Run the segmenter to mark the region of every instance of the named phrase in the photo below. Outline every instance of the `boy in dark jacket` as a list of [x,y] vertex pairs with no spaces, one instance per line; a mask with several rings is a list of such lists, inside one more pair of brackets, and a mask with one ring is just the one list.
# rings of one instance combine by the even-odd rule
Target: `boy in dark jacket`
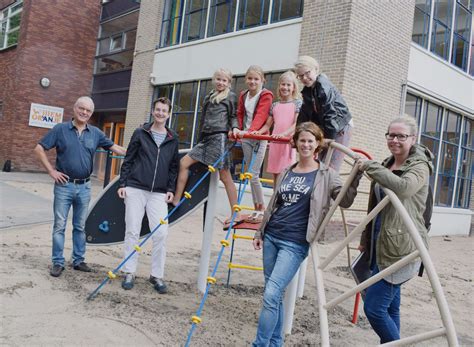
[[[134,249],[138,243],[143,217],[146,210],[150,229],[153,230],[168,213],[167,203],[173,201],[177,176],[179,168],[178,137],[176,133],[164,125],[170,116],[171,102],[166,98],[159,98],[153,104],[153,122],[145,124],[135,130],[130,141],[124,161],[121,168],[119,196],[125,200],[126,212],[125,211],[126,230],[124,246],[124,256],[127,257]],[[160,294],[167,293],[167,287],[163,280],[166,251],[165,246],[168,230],[167,224],[163,224],[153,233],[152,265],[151,274],[149,280]],[[125,274],[122,284],[123,289],[128,290],[133,289],[138,257],[137,252],[124,265],[122,270]]]

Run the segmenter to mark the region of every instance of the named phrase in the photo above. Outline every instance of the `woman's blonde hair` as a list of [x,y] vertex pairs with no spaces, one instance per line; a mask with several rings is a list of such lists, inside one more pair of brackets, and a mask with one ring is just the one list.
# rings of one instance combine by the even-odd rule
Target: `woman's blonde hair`
[[301,133],[305,131],[311,133],[316,139],[319,143],[318,149],[317,147],[314,153],[318,153],[324,149],[324,134],[320,127],[315,124],[316,123],[310,122],[303,122],[296,126],[295,132],[293,136],[293,144],[295,148],[297,145],[297,141]]
[[418,126],[416,121],[414,117],[408,115],[404,115],[394,119],[389,124],[387,131],[389,131],[390,127],[394,124],[403,124],[409,128],[410,130],[410,134],[408,135],[417,135],[418,131]]
[[309,68],[315,70],[317,75],[321,74],[320,73],[320,68],[319,64],[317,60],[309,56],[300,56],[296,62],[294,63],[294,67],[297,69],[303,67]]
[[253,73],[258,74],[261,79],[263,84],[265,82],[265,78],[263,69],[260,66],[256,65],[251,65],[247,70],[245,76],[246,77],[249,75],[247,74]]
[[232,79],[232,73],[230,70],[223,68],[219,68],[214,72],[212,80],[213,85],[215,86],[215,79],[217,75],[221,75],[228,79],[229,83],[228,87],[224,90],[220,92],[216,91],[218,90],[213,90],[210,95],[210,101],[213,103],[217,104],[219,103],[226,98],[227,98],[230,92],[231,85]]
[[278,82],[277,94],[280,99],[281,99],[280,88],[280,84],[284,79],[288,80],[293,84],[294,88],[293,92],[291,96],[293,99],[297,99],[301,98],[299,90],[299,87],[296,75],[293,71],[289,70],[280,75]]

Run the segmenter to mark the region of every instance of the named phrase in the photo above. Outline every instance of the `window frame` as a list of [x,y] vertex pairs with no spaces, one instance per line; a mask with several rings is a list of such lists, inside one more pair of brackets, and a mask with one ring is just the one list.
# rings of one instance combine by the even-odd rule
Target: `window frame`
[[[465,134],[464,130],[467,122],[470,122],[472,128],[474,125],[474,115],[470,114],[415,89],[408,87],[406,93],[403,109],[406,114],[416,117],[419,128],[417,143],[423,143],[423,139],[429,139],[437,142],[436,146],[435,160],[435,170],[434,174],[430,179],[430,183],[433,189],[435,206],[447,208],[458,208],[465,209],[474,208],[470,204],[471,185],[474,180],[474,149],[473,147],[474,129],[471,128],[471,144],[465,143]],[[447,188],[453,190],[449,197],[448,204],[444,205],[439,204],[440,185],[447,176],[445,170],[441,170],[441,159],[446,145],[453,145],[456,158],[454,165],[454,176],[449,176],[452,180]],[[428,114],[430,108],[429,104],[437,108],[437,112],[435,127],[435,135],[425,134]],[[446,137],[449,116],[457,116],[458,120],[455,131],[459,131],[459,138],[454,142]],[[470,153],[471,164],[464,176],[460,173],[464,150]],[[409,110],[415,110],[415,114],[408,112],[406,100],[409,95],[416,98],[415,106]],[[461,207],[459,204],[460,192],[460,187],[464,184],[463,193],[468,195],[461,196],[464,203]],[[415,116],[419,109],[421,116],[419,119]],[[420,101],[421,105],[417,105]],[[470,186],[465,187],[466,184]]]
[[[161,23],[160,36],[160,40],[158,44],[158,48],[170,47],[181,44],[181,41],[184,21],[183,18],[183,10],[186,4],[186,0],[182,0],[179,4],[174,0],[165,0],[164,3],[163,16],[166,13],[166,7],[170,4],[179,6],[178,16],[173,16],[171,13],[173,9],[173,5],[170,10],[170,18],[165,19],[163,17]],[[176,25],[177,31],[175,34],[178,42],[172,42],[168,44],[163,44],[164,34],[163,36],[164,31],[163,29],[168,22],[172,22],[177,21]],[[169,35],[169,33],[166,34]]]
[[[184,15],[183,32],[181,40],[181,43],[191,42],[202,39],[206,36],[206,30],[208,22],[207,16],[208,18],[209,0],[202,0],[200,8],[194,9],[186,9]],[[192,21],[194,15],[198,14],[200,12],[200,19],[199,32],[197,37],[189,39],[189,35]],[[187,8],[190,3],[192,7],[192,5],[194,0],[189,0],[185,2]],[[204,18],[204,24],[203,21],[203,16]]]
[[[458,163],[457,168],[458,174],[456,180],[454,184],[455,188],[455,193],[453,199],[453,207],[458,208],[463,208],[468,209],[469,207],[473,180],[474,162],[474,120],[469,118],[464,118],[462,123],[461,134],[461,144],[458,159]],[[464,157],[463,153],[468,153],[470,157],[471,176],[461,176],[461,162]],[[470,131],[471,147],[467,144],[465,140],[465,136],[468,137],[466,130],[467,123],[470,123]],[[464,184],[463,189],[467,186],[465,193],[461,198],[464,199],[464,203],[461,206],[459,193],[460,193],[462,184]]]
[[[7,49],[14,46],[18,45],[19,39],[19,33],[21,26],[21,20],[23,9],[23,0],[18,0],[1,10],[0,12],[8,11],[6,17],[0,19],[0,32],[2,27],[5,22],[5,31],[1,33],[3,36],[3,42],[0,42],[0,51]],[[20,18],[18,26],[13,29],[10,28],[11,22],[11,18],[17,15],[21,16]],[[18,35],[15,42],[11,44],[8,44],[9,38],[13,33]]]
[[[228,17],[234,10],[233,25],[229,24],[228,27],[233,27],[225,32],[215,34],[215,28],[217,8],[224,4],[218,0],[207,0],[206,12],[202,6],[199,10],[193,10],[192,13],[186,10],[188,2],[194,0],[181,0],[178,14],[171,18],[171,8],[170,11],[170,17],[162,17],[161,25],[160,40],[156,47],[158,49],[162,49],[216,37],[222,35],[253,29],[264,26],[272,25],[286,21],[302,17],[304,8],[304,0],[290,0],[299,3],[301,15],[277,20],[273,20],[273,8],[274,0],[260,0],[264,5],[261,12],[265,20],[262,20],[256,25],[240,27],[241,8],[246,5],[249,0],[229,0],[230,3],[227,11]],[[200,11],[202,12],[201,22],[204,23],[204,28],[201,23],[201,30],[204,29],[204,34],[191,40],[187,39],[185,32],[185,27],[189,29],[189,25],[185,26],[190,15]],[[170,38],[169,29],[164,30],[172,19],[178,21],[176,28],[176,39],[171,42]],[[172,0],[165,0],[163,13],[166,14]],[[210,30],[212,23],[214,23],[214,30]]]
[[[197,143],[197,132],[199,129],[199,125],[201,113],[202,103],[206,95],[207,87],[212,83],[210,78],[205,78],[198,80],[169,83],[155,86],[153,94],[153,100],[161,96],[167,96],[172,102],[172,111],[168,123],[169,127],[174,129],[174,118],[177,114],[190,113],[191,111],[183,111],[179,110],[181,102],[181,85],[186,84],[193,83],[193,96],[194,110],[192,123],[193,125],[192,135],[190,149],[194,147]],[[245,75],[239,75],[233,77],[231,89],[238,95],[242,89],[236,90],[236,86],[245,86]],[[285,71],[272,71],[265,74],[266,81],[278,80],[278,76],[282,74]],[[266,83],[264,88],[272,89],[272,86]],[[181,140],[179,144],[183,144]]]
[[[412,42],[414,42],[420,46],[426,49],[429,49],[430,41],[430,35],[432,24],[432,15],[433,1],[431,0],[425,0],[425,8],[427,3],[429,3],[429,13],[426,12],[415,4],[415,17],[416,15],[416,11],[422,12],[421,13],[423,17],[423,33],[421,37],[422,37],[423,44],[421,44],[415,41],[413,41],[413,29],[412,32]],[[427,24],[426,33],[425,30],[425,25]],[[415,20],[414,22],[414,27],[415,25]]]
[[[424,18],[429,20],[426,47],[425,45],[424,32],[421,37],[423,45],[413,39],[420,35],[414,36],[415,24],[415,19],[414,22],[412,32],[412,42],[423,49],[427,50],[431,54],[445,61],[453,67],[470,76],[474,76],[473,47],[474,33],[472,21],[473,19],[473,1],[471,0],[468,7],[463,4],[462,0],[449,0],[451,6],[447,8],[448,14],[443,18],[439,18],[438,14],[441,0],[425,0],[423,8],[426,8],[428,3],[430,6],[430,12],[429,14],[415,3],[415,18],[417,11],[423,14]],[[463,34],[458,30],[458,20],[461,18],[459,14],[462,9],[466,18],[464,24],[470,26],[469,30]],[[444,42],[444,47],[442,52],[436,51],[440,39]],[[436,30],[441,27],[445,30],[443,38],[439,38]],[[463,44],[462,52],[459,51],[458,44],[461,40]],[[456,63],[461,53],[461,60],[460,64]]]
[[[130,65],[123,68],[115,69],[108,71],[99,71],[100,60],[106,57],[128,52],[133,52],[136,47],[127,47],[127,42],[130,40],[129,35],[131,32],[135,32],[135,41],[136,43],[137,28],[138,22],[133,26],[128,26],[120,30],[108,32],[104,36],[102,26],[110,22],[139,11],[138,8],[130,12],[124,13],[112,18],[108,18],[104,21],[100,23],[99,35],[96,41],[96,54],[94,58],[94,76],[103,74],[114,73],[131,69],[133,65],[133,53],[130,63]],[[121,43],[120,48],[112,49],[113,38],[117,37],[121,37]],[[102,45],[107,48],[107,52],[101,53]]]

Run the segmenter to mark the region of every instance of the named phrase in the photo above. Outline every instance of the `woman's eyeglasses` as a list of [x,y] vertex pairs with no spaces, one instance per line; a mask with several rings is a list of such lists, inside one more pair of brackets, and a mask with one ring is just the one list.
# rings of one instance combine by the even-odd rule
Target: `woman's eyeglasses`
[[400,134],[386,133],[385,136],[386,139],[389,140],[394,140],[396,137],[399,142],[404,142],[410,137],[414,136],[416,135]]
[[297,74],[297,76],[296,76],[299,80],[303,80],[305,78],[309,78],[311,73],[311,70],[309,70],[307,71],[302,74]]

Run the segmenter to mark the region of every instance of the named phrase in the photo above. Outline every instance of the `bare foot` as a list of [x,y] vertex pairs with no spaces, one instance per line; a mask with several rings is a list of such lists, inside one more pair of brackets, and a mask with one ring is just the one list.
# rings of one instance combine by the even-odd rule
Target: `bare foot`
[[[240,213],[237,213],[234,218],[234,223],[237,223],[242,221],[242,219]],[[224,221],[224,225],[226,225],[230,224],[231,220],[232,220],[232,216],[230,217],[229,217]]]

